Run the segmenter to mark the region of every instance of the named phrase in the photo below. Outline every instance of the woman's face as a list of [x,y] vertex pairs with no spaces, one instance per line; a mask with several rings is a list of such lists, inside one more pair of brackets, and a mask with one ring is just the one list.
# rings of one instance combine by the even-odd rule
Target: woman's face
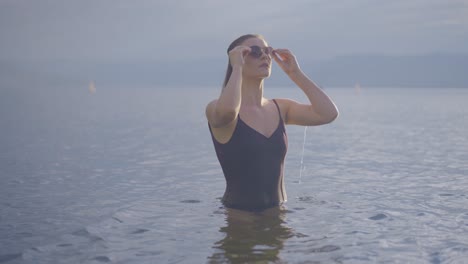
[[272,60],[271,47],[270,50],[265,40],[257,38],[251,38],[246,40],[241,44],[244,46],[249,46],[247,47],[258,46],[261,50],[255,47],[256,51],[250,53],[245,57],[245,61],[243,69],[243,74],[245,77],[256,78],[265,78],[269,77],[271,73]]

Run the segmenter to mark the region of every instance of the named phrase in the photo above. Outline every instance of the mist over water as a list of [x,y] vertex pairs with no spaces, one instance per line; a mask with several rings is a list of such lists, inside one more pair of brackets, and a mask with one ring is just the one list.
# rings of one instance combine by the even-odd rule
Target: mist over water
[[[303,127],[287,126],[289,146],[285,167],[286,189],[290,200],[281,208],[256,214],[227,210],[219,202],[226,186],[211,141],[204,113],[206,103],[220,94],[218,87],[103,87],[96,81],[96,93],[89,93],[88,85],[55,88],[34,86],[0,90],[0,121],[2,128],[0,143],[0,263],[155,263],[203,263],[240,262],[250,260],[293,263],[312,261],[319,263],[364,263],[389,262],[429,263],[459,263],[468,258],[468,197],[465,193],[468,185],[468,119],[468,89],[441,88],[419,89],[362,87],[359,93],[352,87],[325,89],[340,109],[340,117],[330,125],[308,128],[305,143]],[[305,102],[299,88],[266,88],[265,93],[269,98],[287,97]]]

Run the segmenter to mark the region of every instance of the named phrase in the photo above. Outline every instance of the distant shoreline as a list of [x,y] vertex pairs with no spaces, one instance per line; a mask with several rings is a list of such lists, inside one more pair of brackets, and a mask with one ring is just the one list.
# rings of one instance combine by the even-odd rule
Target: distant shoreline
[[[18,78],[45,84],[61,84],[88,82],[94,80],[102,84],[141,85],[163,85],[172,86],[193,85],[197,86],[206,85],[220,86],[224,75],[226,64],[225,57],[214,59],[202,59],[179,61],[155,61],[147,60],[119,61],[80,61],[66,60],[54,61],[50,60],[34,61],[26,61],[0,60],[0,84],[9,83],[18,83]],[[301,68],[317,83],[323,87],[348,87],[360,83],[362,87],[403,87],[407,88],[426,87],[459,87],[468,88],[468,54],[444,53],[433,53],[422,55],[395,55],[361,54],[342,56],[320,61],[312,61],[308,60],[300,61]],[[288,78],[275,64],[272,70],[272,76],[264,82],[269,86],[287,86],[293,84]]]

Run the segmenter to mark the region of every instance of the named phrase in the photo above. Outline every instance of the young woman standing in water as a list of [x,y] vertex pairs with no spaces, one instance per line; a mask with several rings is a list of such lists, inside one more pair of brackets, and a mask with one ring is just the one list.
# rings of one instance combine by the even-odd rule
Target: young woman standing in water
[[[284,160],[287,149],[287,137],[284,124],[292,124],[306,126],[320,125],[332,122],[338,115],[338,111],[332,100],[305,75],[300,68],[294,55],[288,49],[274,49],[268,46],[264,38],[260,35],[247,34],[240,37],[232,42],[228,49],[229,61],[223,88],[219,98],[210,102],[206,108],[206,114],[216,153],[226,180],[226,189],[223,198],[223,203],[226,207],[244,210],[262,210],[280,205],[287,200],[284,184],[283,173]],[[263,80],[271,75],[272,58],[298,87],[303,91],[309,100],[311,104],[302,104],[292,100],[283,98],[271,100],[263,97]]]

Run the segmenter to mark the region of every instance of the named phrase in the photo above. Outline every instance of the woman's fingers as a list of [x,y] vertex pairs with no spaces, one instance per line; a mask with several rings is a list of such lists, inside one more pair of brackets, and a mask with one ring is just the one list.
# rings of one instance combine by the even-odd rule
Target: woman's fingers
[[292,54],[289,50],[285,49],[275,49],[273,52],[275,61],[278,63],[283,62],[289,61],[290,57],[291,59]]
[[288,59],[294,57],[294,56],[290,50],[286,49],[275,49],[273,52],[279,56],[282,60]]
[[234,48],[229,52],[229,58],[232,66],[238,65],[241,66],[244,64],[244,57],[250,52],[251,48],[246,46],[238,46]]
[[286,73],[289,73],[294,71],[298,69],[299,67],[295,57],[291,51],[287,49],[275,49],[273,52],[275,61],[277,62]]
[[277,52],[273,51],[272,54],[273,54],[273,58],[274,58],[276,62],[281,61],[282,63],[283,59]]

